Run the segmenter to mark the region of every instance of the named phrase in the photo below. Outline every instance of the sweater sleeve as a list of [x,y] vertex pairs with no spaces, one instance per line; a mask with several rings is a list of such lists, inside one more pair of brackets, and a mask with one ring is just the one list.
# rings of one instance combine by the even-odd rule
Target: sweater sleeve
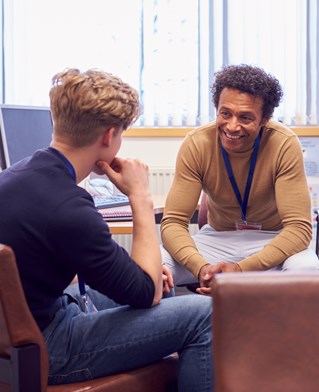
[[275,192],[275,197],[277,208],[282,224],[283,228],[277,236],[259,252],[239,262],[240,267],[243,271],[256,270],[265,270],[277,266],[290,256],[303,250],[309,246],[312,236],[311,213],[311,200],[306,178],[301,147],[298,138],[293,136],[288,138],[282,148],[279,156],[276,161]]
[[153,300],[155,288],[152,279],[138,265],[130,256],[125,249],[120,246],[113,240],[106,223],[95,209],[91,201],[79,197],[60,206],[59,211],[54,211],[48,228],[47,235],[53,245],[52,251],[55,255],[55,259],[60,261],[61,268],[70,270],[75,274],[79,274],[89,286],[107,296],[120,304],[126,304],[136,307],[151,307]]
[[183,143],[177,155],[175,176],[171,187],[166,199],[164,214],[161,224],[161,234],[163,245],[175,260],[193,273],[196,278],[202,265],[208,264],[198,251],[194,242],[189,233],[189,222],[195,211],[197,206],[202,188],[202,178],[199,170],[200,162],[199,160],[200,154],[196,153],[196,147],[193,143],[191,138],[186,138]]

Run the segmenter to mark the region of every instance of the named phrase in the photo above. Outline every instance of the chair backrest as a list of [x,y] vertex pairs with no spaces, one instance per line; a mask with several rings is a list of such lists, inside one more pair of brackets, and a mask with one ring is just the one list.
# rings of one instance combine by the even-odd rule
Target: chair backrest
[[[0,244],[0,351],[0,391],[10,390],[11,391],[42,392],[46,391],[47,386],[48,364],[47,353],[45,343],[42,335],[30,311],[25,297],[16,263],[14,252],[10,247]],[[20,385],[24,385],[23,389]]]
[[280,392],[284,391],[295,392],[305,391],[310,392],[318,392],[319,378],[319,314],[318,310],[319,296],[319,273],[283,273],[279,271],[253,272],[218,274],[213,283],[213,344],[215,371],[216,392],[226,391],[231,392]]
[[199,229],[207,223],[207,211],[208,213],[207,204],[207,195],[204,193],[202,193],[202,195],[199,209],[198,214],[198,223]]

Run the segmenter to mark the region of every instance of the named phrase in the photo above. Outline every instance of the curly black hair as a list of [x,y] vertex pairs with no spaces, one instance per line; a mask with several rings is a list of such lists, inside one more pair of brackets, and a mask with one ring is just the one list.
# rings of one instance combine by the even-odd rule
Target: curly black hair
[[271,75],[266,73],[264,70],[255,66],[244,64],[235,65],[225,66],[219,71],[214,74],[215,80],[211,88],[212,100],[217,110],[221,93],[224,88],[233,88],[263,99],[263,118],[268,120],[272,117],[275,107],[279,106],[283,96],[282,88],[277,79]]

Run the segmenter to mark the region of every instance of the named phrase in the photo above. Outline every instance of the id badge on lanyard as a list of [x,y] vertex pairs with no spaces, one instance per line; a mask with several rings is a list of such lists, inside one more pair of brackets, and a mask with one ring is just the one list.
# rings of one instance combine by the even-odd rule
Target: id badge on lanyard
[[258,151],[262,134],[262,129],[261,129],[258,136],[255,141],[253,151],[251,158],[250,166],[247,180],[245,190],[244,199],[243,201],[238,187],[235,179],[233,173],[229,159],[226,151],[221,144],[221,148],[224,161],[228,175],[230,181],[234,191],[236,197],[241,209],[242,220],[235,222],[235,226],[236,230],[262,230],[262,223],[250,222],[246,220],[246,213],[248,204],[248,200],[252,182],[254,172],[258,154]]
[[260,230],[262,229],[262,225],[258,223],[249,222],[245,221],[236,221],[235,224],[236,230]]

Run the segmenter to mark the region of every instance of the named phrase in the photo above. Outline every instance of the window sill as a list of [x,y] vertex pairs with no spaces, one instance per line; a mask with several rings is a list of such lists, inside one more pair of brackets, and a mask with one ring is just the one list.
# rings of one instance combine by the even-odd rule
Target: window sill
[[[124,137],[131,138],[145,137],[147,138],[154,137],[161,138],[161,137],[165,138],[169,137],[176,138],[183,137],[195,127],[154,127],[150,128],[144,127],[138,128],[132,128],[127,130],[123,135]],[[291,126],[291,129],[295,131],[298,136],[308,137],[309,136],[319,136],[319,126]]]

